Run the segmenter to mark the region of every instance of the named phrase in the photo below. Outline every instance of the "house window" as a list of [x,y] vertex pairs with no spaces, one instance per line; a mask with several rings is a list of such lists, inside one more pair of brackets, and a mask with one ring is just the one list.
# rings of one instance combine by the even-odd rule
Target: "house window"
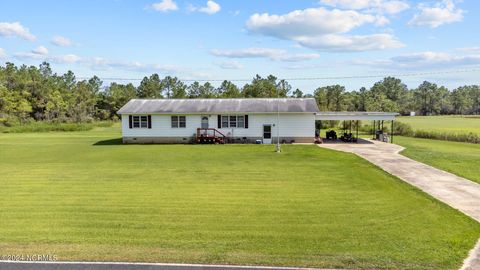
[[224,128],[245,128],[245,116],[243,115],[222,115],[221,118],[221,127]]
[[222,116],[222,128],[228,128],[229,126],[229,116]]
[[140,116],[140,127],[143,128],[148,128],[148,120],[147,116]]
[[230,116],[230,120],[229,125],[231,128],[237,127],[237,116]]
[[186,116],[171,116],[171,127],[174,128],[186,128]]
[[146,115],[141,115],[137,116],[132,116],[132,128],[149,128],[149,117]]
[[245,123],[244,118],[244,116],[243,115],[241,116],[237,116],[237,127],[240,128],[244,128],[244,121]]

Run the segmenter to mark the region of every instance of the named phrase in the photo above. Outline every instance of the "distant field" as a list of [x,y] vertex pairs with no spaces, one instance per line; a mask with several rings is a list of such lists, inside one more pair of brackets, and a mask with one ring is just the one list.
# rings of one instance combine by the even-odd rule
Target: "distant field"
[[398,117],[397,120],[401,122],[409,124],[414,130],[435,131],[440,132],[463,133],[469,133],[471,132],[480,135],[480,116],[475,117],[471,116],[416,116],[414,117]]
[[425,139],[405,137],[396,137],[394,142],[407,148],[402,153],[402,154],[411,158],[438,168],[466,178],[476,182],[480,183],[480,171],[479,167],[480,163],[480,144],[474,144]]
[[302,266],[357,269],[457,269],[480,235],[480,224],[401,181],[354,155],[326,150],[313,145],[285,145],[281,154],[275,153],[270,145],[120,145],[118,123],[113,127],[97,128],[91,131],[7,134],[0,134],[0,251],[4,254],[56,254],[59,260],[135,261]]

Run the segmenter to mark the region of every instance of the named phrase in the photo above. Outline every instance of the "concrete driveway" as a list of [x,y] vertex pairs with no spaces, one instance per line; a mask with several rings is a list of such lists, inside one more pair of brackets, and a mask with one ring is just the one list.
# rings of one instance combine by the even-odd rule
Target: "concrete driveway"
[[[404,148],[398,145],[385,143],[372,140],[362,140],[357,143],[331,143],[319,144],[320,147],[346,152],[353,153],[371,162],[387,172],[420,189],[434,197],[480,222],[480,184],[411,159],[399,154]],[[480,269],[480,246],[479,243],[473,251],[462,269]]]

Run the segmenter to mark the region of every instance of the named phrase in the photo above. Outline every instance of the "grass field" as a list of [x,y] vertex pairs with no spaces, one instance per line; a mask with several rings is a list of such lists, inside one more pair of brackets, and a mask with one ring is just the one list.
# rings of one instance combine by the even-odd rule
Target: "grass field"
[[480,161],[480,144],[474,144],[434,140],[405,137],[396,137],[394,142],[407,148],[402,153],[402,154],[411,158],[466,178],[476,182],[480,183],[480,171],[479,167]]
[[475,117],[469,116],[417,116],[413,117],[398,117],[397,120],[401,122],[409,124],[414,130],[434,131],[439,132],[464,133],[470,133],[480,134],[480,116]]
[[111,128],[98,128],[86,132],[0,134],[0,254],[56,254],[60,260],[138,261],[275,265],[370,269],[457,269],[480,235],[480,225],[467,217],[393,177],[354,155],[326,150],[313,145],[285,145],[281,154],[273,153],[273,146],[251,145],[118,145],[118,126]]

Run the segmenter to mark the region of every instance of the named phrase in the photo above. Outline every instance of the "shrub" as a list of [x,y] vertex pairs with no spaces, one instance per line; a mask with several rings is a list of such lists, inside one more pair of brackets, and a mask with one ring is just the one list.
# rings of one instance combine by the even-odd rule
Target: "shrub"
[[414,132],[411,126],[408,124],[396,121],[394,124],[394,135],[412,136]]
[[38,132],[62,131],[66,132],[73,131],[85,131],[93,129],[95,127],[109,127],[115,122],[111,121],[92,122],[86,123],[66,123],[44,122],[39,121],[35,122],[31,122],[27,124],[23,124],[13,125],[9,127],[7,126],[0,127],[0,132],[7,133],[15,133]]
[[420,130],[416,130],[413,135],[413,137],[430,139],[441,140],[472,143],[480,143],[480,136],[476,134],[471,132],[469,133],[460,133],[446,132],[428,131]]

